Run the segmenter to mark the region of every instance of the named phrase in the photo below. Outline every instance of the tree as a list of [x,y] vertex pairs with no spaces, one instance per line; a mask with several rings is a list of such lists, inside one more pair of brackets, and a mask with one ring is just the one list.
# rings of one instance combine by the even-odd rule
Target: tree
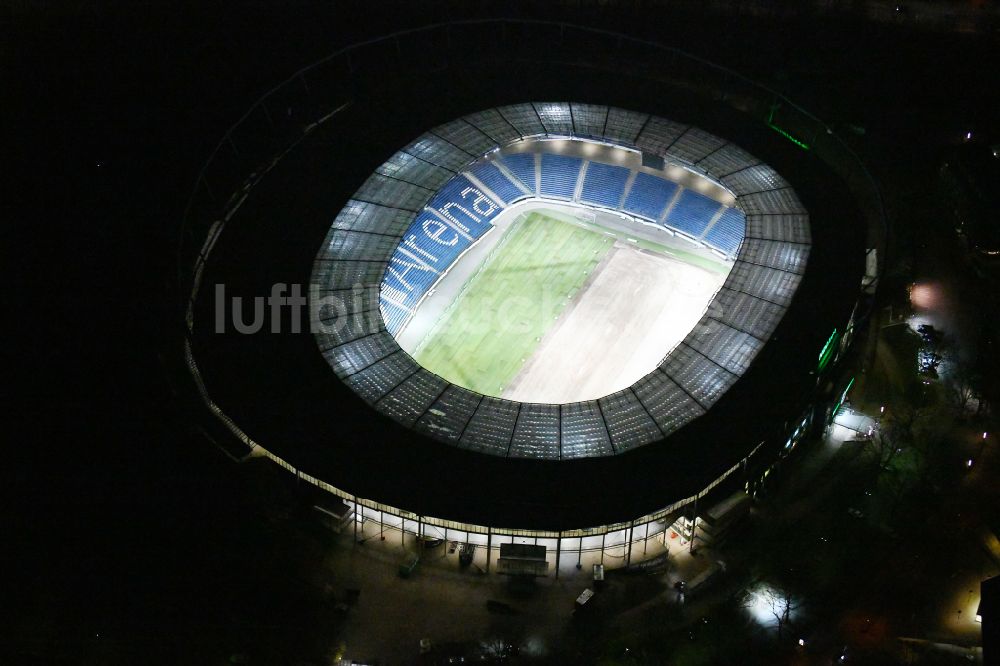
[[871,438],[871,450],[874,464],[880,474],[891,469],[893,462],[898,455],[910,449],[921,449],[918,444],[929,416],[928,408],[918,405],[914,407],[904,402],[891,405],[884,417],[878,429]]
[[974,405],[976,415],[980,414],[983,408],[982,391],[983,377],[979,368],[968,361],[959,359],[951,366],[951,371],[944,383],[945,394],[949,402],[959,413],[965,415]]
[[950,341],[946,340],[944,334],[928,324],[920,325],[917,331],[921,339],[921,343],[918,353],[918,364],[921,375],[927,377],[936,379],[938,375],[938,369],[948,348]]
[[949,372],[944,384],[945,397],[960,415],[966,415],[974,409],[974,415],[979,416],[987,411],[990,396],[996,394],[995,387],[996,380],[993,374],[998,366],[990,337],[982,332],[979,337],[949,356]]
[[778,640],[782,640],[785,632],[791,625],[795,614],[802,608],[802,601],[790,591],[787,587],[779,585],[761,584],[754,590],[748,593],[744,601],[744,606],[761,624],[769,624],[775,627]]

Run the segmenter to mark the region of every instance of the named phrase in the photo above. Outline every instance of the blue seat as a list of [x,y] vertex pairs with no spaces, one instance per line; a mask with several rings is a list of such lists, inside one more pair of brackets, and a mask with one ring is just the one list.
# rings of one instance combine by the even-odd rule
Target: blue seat
[[428,211],[423,211],[414,220],[403,235],[402,240],[390,258],[382,283],[383,296],[406,308],[413,308],[420,300],[424,294],[451,265],[464,250],[471,246],[472,241]]
[[487,187],[495,194],[502,199],[502,203],[509,204],[519,199],[529,196],[520,189],[492,163],[484,161],[475,165],[470,169],[470,173]]
[[503,163],[525,186],[532,193],[536,193],[536,172],[535,157],[534,153],[516,153],[503,156]]
[[385,300],[380,300],[380,308],[383,320],[387,329],[390,334],[395,335],[407,321],[411,313],[405,309]]
[[673,197],[678,187],[676,183],[641,172],[636,177],[628,193],[623,207],[625,211],[637,216],[653,221],[658,221],[664,210]]
[[745,236],[745,216],[739,209],[731,208],[725,211],[705,236],[705,242],[710,246],[723,252],[731,257],[735,255]]
[[693,190],[685,189],[669,212],[665,221],[667,225],[694,237],[700,237],[712,219],[721,207],[720,203]]
[[580,200],[584,202],[616,209],[619,206],[630,171],[623,167],[590,162],[587,168],[581,193]]
[[463,176],[459,175],[448,182],[426,206],[437,211],[460,227],[467,234],[477,239],[491,228],[490,220],[505,208],[502,202],[494,201]]
[[563,198],[572,199],[575,191],[583,160],[575,157],[546,153],[541,156],[541,174],[540,187],[542,195]]
[[[460,255],[492,227],[491,220],[505,208],[503,202],[496,201],[463,176],[459,175],[448,182],[413,220],[389,260],[381,285],[381,303],[384,311],[392,316],[386,319],[387,328],[394,333],[406,323],[412,309]],[[489,165],[497,175],[503,176],[495,167]],[[512,189],[517,189],[507,181]]]

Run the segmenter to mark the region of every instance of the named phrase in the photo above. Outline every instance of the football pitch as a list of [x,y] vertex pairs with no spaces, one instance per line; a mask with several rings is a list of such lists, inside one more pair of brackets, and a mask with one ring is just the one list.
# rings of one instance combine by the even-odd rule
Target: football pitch
[[614,244],[614,238],[534,211],[512,225],[478,270],[470,277],[453,303],[447,308],[415,351],[414,358],[424,367],[448,380],[483,394],[498,396],[520,370]]

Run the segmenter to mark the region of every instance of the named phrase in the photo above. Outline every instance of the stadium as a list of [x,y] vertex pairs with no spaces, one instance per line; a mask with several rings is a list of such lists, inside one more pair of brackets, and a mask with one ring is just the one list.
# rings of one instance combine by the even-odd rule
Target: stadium
[[[620,453],[666,436],[707,411],[747,367],[772,332],[795,291],[809,253],[808,217],[792,189],[775,171],[717,136],[667,120],[614,108],[563,103],[528,103],[480,112],[432,129],[380,166],[335,221],[315,267],[313,284],[337,294],[358,285],[362,303],[373,300],[363,286],[377,281],[363,261],[379,256],[392,241],[392,218],[399,207],[420,211],[400,236],[378,289],[384,334],[376,317],[364,317],[366,326],[343,320],[332,335],[320,334],[319,344],[336,373],[379,411],[418,431],[478,452],[513,457],[567,459]],[[549,207],[534,208],[525,220],[518,202],[562,201],[561,214]],[[704,165],[736,192],[678,165]],[[552,306],[537,306],[539,286],[550,286]],[[489,313],[518,322],[520,331],[511,331]],[[747,241],[745,209],[756,216]],[[574,205],[606,212],[574,214]],[[492,143],[491,137],[517,148],[516,152]],[[492,302],[500,294],[515,307]],[[468,156],[489,155],[466,166]],[[666,178],[668,160],[675,180]]]
[[[358,44],[310,66],[262,97],[226,135],[202,172],[185,221],[180,250],[185,349],[196,411],[207,435],[237,459],[265,456],[343,508],[357,539],[384,532],[476,544],[479,563],[489,572],[501,543],[544,545],[554,572],[593,556],[629,567],[664,553],[671,529],[689,540],[704,508],[735,491],[763,492],[766,477],[805,432],[826,427],[851,385],[839,362],[850,354],[854,330],[865,323],[883,241],[879,193],[851,148],[827,125],[779,94],[730,70],[667,47],[568,24],[504,20],[436,25]],[[272,309],[271,331],[247,336],[224,326],[219,284],[233,303],[272,293],[274,285],[308,285],[308,322]]]

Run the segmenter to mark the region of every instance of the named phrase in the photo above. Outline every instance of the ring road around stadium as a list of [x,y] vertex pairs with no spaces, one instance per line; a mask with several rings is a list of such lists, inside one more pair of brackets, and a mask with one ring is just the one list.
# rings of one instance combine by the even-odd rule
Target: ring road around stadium
[[[766,477],[808,432],[819,433],[846,397],[852,379],[839,363],[863,317],[877,269],[878,192],[855,154],[827,127],[777,94],[703,60],[621,35],[572,26],[501,21],[433,26],[352,47],[300,72],[260,100],[226,135],[199,179],[180,246],[186,360],[202,430],[237,459],[267,457],[295,475],[298,489],[314,488],[318,506],[342,503],[358,541],[395,530],[404,544],[415,535],[478,544],[477,562],[488,571],[501,542],[544,544],[555,568],[608,557],[625,565],[656,557],[692,535],[692,519],[735,492],[767,492]],[[312,330],[271,313],[284,329],[253,335],[220,329],[219,285],[229,297],[256,298],[280,284],[308,284]],[[581,60],[576,44],[586,44],[586,56],[627,47],[627,68]],[[488,30],[497,40],[468,42],[476,30]],[[531,67],[510,67],[511,52],[531,61]],[[547,44],[540,54],[523,55],[532,43]],[[438,54],[466,49],[445,63]],[[654,76],[666,61],[670,76]]]

